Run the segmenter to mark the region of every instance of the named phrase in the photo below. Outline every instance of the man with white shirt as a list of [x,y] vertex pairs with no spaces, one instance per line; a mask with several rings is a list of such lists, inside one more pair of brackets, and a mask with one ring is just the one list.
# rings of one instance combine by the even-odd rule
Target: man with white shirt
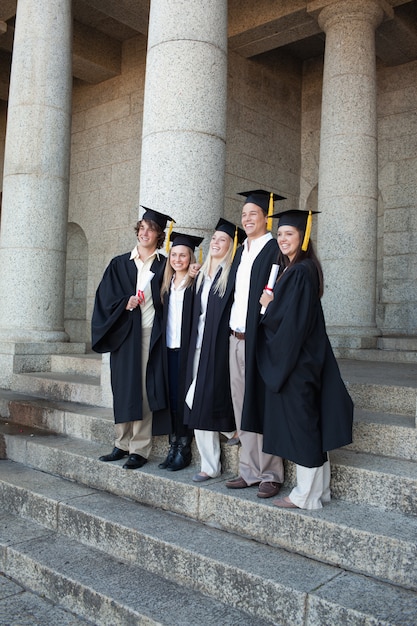
[[145,464],[150,454],[152,443],[152,434],[166,434],[170,432],[170,422],[167,393],[163,384],[162,337],[162,308],[160,290],[167,257],[159,252],[165,238],[164,230],[170,217],[159,212],[144,207],[145,212],[135,228],[138,243],[131,252],[113,258],[105,271],[97,291],[92,319],[92,349],[100,353],[110,352],[111,381],[116,435],[114,447],[111,453],[100,457],[101,462],[115,461],[129,456],[123,467],[127,469],[137,469]]
[[[230,272],[228,289],[234,290],[234,298],[230,318],[230,383],[237,430],[241,445],[238,477],[226,482],[226,486],[231,489],[239,489],[259,485],[257,496],[261,498],[268,498],[277,495],[284,480],[283,462],[281,458],[263,452],[262,415],[254,416],[259,420],[257,432],[241,431],[241,423],[243,406],[245,401],[245,388],[262,388],[263,384],[257,372],[255,346],[261,306],[259,300],[267,283],[272,265],[277,262],[278,245],[268,229],[268,215],[273,213],[274,200],[286,199],[281,196],[261,190],[240,193],[246,198],[242,211],[241,222],[247,238],[237,252]],[[252,410],[245,405],[245,411]]]

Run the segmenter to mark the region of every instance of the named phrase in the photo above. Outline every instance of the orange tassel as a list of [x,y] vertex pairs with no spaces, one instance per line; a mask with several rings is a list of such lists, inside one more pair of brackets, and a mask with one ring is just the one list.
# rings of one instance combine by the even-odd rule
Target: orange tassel
[[312,213],[310,209],[307,219],[305,233],[302,245],[302,251],[306,252],[307,251],[308,245],[310,239],[312,224]]

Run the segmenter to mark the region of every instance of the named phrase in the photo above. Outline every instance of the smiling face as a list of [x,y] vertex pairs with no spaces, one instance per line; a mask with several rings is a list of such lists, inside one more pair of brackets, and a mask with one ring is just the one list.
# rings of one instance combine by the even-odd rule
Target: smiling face
[[278,228],[277,239],[278,244],[281,252],[285,255],[292,261],[295,257],[297,253],[300,248],[301,242],[301,235],[300,231],[296,228],[292,226],[283,226]]
[[138,229],[138,233],[137,235],[139,247],[149,252],[156,251],[159,234],[151,222],[149,222],[146,220],[142,219]]
[[172,247],[169,256],[170,264],[174,272],[179,273],[183,273],[187,272],[191,259],[191,251],[189,247],[184,245],[178,245]]
[[266,234],[267,230],[267,216],[259,206],[253,203],[246,203],[243,207],[242,211],[241,222],[247,236],[249,240],[256,239]]
[[215,231],[212,237],[210,244],[210,249],[211,257],[215,259],[221,259],[225,257],[228,251],[230,246],[231,240],[230,236],[226,233],[222,231]]

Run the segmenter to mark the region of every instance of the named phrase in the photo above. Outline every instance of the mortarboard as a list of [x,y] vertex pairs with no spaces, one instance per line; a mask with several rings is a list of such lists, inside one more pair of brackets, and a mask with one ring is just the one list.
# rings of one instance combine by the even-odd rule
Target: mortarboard
[[234,246],[232,256],[233,259],[237,248],[237,244],[242,244],[246,237],[246,233],[241,228],[229,221],[224,219],[225,218],[220,218],[214,230],[224,232],[232,238],[234,242]]
[[190,248],[194,251],[196,247],[200,245],[204,238],[182,233],[175,232],[173,231],[170,238],[172,243],[172,247],[180,245],[184,245]]
[[278,227],[285,226],[292,226],[305,233],[302,248],[303,252],[307,250],[308,244],[310,238],[312,222],[312,215],[321,212],[317,211],[307,211],[295,209],[291,209],[273,214],[272,218],[279,218],[279,222]]
[[252,203],[260,207],[264,213],[268,214],[268,222],[267,227],[269,231],[272,229],[272,221],[271,217],[273,213],[274,206],[274,202],[278,200],[285,200],[285,197],[274,193],[259,189],[245,192],[239,192],[238,196],[239,195],[246,197],[245,204]]

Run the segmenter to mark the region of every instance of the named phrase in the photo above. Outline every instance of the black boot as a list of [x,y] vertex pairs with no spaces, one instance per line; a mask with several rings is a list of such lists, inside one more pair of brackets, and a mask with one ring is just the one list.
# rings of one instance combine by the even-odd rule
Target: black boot
[[166,459],[161,463],[157,466],[161,469],[167,469],[169,465],[173,462],[175,458],[177,453],[178,443],[176,436],[177,435],[169,435],[169,439],[170,447]]
[[185,468],[190,465],[192,457],[191,449],[191,445],[192,437],[186,436],[179,438],[178,445],[174,459],[171,461],[167,467],[167,470],[172,471],[177,471]]

